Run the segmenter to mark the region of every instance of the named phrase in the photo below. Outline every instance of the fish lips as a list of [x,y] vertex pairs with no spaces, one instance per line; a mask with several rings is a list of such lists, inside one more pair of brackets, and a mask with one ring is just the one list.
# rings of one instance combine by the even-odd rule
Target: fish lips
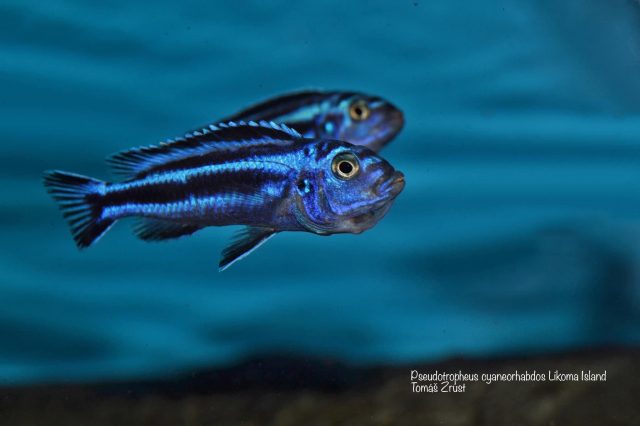
[[404,126],[404,115],[402,111],[394,107],[388,114],[388,120],[391,124],[391,126],[394,130],[394,135],[398,133]]
[[379,148],[378,149],[385,145],[398,135],[404,126],[404,114],[398,109],[391,107],[384,115],[384,117],[376,127],[374,133],[381,135],[380,139],[378,143]]
[[402,172],[396,171],[391,178],[382,180],[377,186],[376,193],[384,198],[379,202],[385,202],[393,199],[402,192],[405,186],[405,177]]

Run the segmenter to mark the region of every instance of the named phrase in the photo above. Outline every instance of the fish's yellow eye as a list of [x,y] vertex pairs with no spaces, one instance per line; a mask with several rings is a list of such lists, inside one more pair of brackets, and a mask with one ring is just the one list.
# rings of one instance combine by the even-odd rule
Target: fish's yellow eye
[[357,100],[351,104],[349,108],[349,112],[350,116],[353,120],[360,121],[364,120],[368,118],[370,114],[370,109],[365,100]]
[[360,166],[356,156],[350,153],[344,153],[338,155],[333,159],[332,164],[332,170],[335,176],[341,179],[346,180],[350,179],[357,175],[360,169]]

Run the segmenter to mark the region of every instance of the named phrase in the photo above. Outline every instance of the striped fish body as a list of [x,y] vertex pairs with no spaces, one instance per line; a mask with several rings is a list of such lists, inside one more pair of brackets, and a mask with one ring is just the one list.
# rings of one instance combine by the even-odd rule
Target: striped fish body
[[207,130],[164,145],[131,150],[114,156],[111,161],[117,171],[126,175],[126,181],[110,183],[70,173],[55,171],[45,174],[45,185],[58,203],[69,222],[75,241],[80,248],[88,247],[104,234],[117,220],[128,217],[141,218],[134,231],[140,238],[147,241],[164,240],[189,235],[207,226],[245,225],[245,230],[224,252],[220,267],[224,269],[256,248],[279,231],[304,231],[324,235],[336,233],[359,233],[374,226],[384,215],[404,185],[404,176],[370,150],[339,141],[307,139],[286,126],[265,122],[231,123],[211,127]]
[[304,165],[301,159],[303,147],[295,146],[292,139],[284,140],[274,140],[267,144],[245,144],[232,150],[220,150],[190,157],[159,166],[140,176],[121,183],[106,183],[102,200],[104,207],[102,218],[113,220],[133,216],[171,221],[200,226],[219,226],[239,224],[275,228],[281,230],[300,230],[291,208],[292,190],[296,177]]

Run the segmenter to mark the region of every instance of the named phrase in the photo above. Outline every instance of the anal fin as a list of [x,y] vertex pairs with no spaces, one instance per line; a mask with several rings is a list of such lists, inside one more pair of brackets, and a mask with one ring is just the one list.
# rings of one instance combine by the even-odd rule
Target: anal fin
[[229,266],[247,256],[267,241],[267,240],[277,233],[273,228],[251,227],[248,226],[236,234],[232,242],[223,250],[221,259],[219,265],[219,270],[222,271],[229,267]]
[[203,228],[199,225],[178,223],[170,221],[151,219],[141,219],[134,227],[134,232],[137,237],[145,241],[160,241],[178,238],[184,236],[190,235]]

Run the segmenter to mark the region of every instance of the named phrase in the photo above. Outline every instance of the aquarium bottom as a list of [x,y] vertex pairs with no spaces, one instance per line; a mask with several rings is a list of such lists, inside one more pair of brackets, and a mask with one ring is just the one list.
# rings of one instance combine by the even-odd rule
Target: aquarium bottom
[[[229,368],[199,372],[174,380],[106,384],[43,386],[0,389],[0,424],[13,425],[176,425],[306,425],[462,425],[640,425],[640,348],[580,352],[512,359],[451,359],[437,363],[389,367],[357,368],[327,360],[274,357],[251,361]],[[503,381],[487,384],[481,381],[467,382],[463,388],[437,381],[438,389],[426,386],[416,392],[410,376],[413,370],[428,374],[437,372],[478,374],[524,372],[545,374],[545,381],[507,382]],[[590,374],[606,372],[606,376],[582,376],[575,382],[573,374]],[[415,380],[418,384],[434,383]]]

